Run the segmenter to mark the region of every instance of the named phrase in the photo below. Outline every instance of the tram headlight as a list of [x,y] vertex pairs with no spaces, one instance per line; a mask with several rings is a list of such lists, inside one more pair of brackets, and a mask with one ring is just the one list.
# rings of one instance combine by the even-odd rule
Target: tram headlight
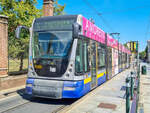
[[32,84],[26,84],[26,87],[32,87]]
[[70,90],[68,91],[72,90],[75,90],[75,87],[64,87],[64,90]]
[[69,77],[72,72],[72,68],[68,69],[66,76]]
[[68,72],[66,75],[68,78],[70,76]]
[[72,68],[71,67],[68,71],[71,73],[72,72]]
[[65,76],[68,77],[71,75],[72,75],[73,70],[74,66],[72,61],[71,63],[70,63]]

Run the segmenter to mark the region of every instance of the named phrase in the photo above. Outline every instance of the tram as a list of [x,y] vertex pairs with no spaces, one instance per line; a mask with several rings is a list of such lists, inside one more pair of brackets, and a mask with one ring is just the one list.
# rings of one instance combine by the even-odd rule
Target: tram
[[30,29],[30,33],[31,33],[30,37],[29,56],[28,77],[26,81],[26,92],[34,97],[55,98],[53,99],[68,98],[79,98],[86,94],[93,89],[97,87],[113,77],[122,71],[129,67],[130,61],[130,51],[121,44],[90,21],[81,15],[60,15],[62,16],[57,16],[43,17],[35,19],[31,28]]

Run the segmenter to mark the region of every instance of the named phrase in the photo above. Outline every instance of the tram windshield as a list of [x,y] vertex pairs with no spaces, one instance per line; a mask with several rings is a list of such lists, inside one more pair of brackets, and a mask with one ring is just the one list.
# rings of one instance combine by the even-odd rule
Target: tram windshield
[[72,31],[46,31],[44,32],[34,31],[32,43],[33,51],[33,58],[62,58],[67,57],[69,52],[69,48],[71,47],[72,39]]

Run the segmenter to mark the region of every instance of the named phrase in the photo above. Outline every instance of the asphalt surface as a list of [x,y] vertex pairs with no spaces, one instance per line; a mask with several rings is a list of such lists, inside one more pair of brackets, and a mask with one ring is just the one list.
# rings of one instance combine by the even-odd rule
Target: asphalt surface
[[67,106],[71,105],[72,103],[76,101],[76,99],[61,99],[57,100],[53,99],[39,98],[32,98],[28,95],[24,93],[24,90],[20,90],[16,93],[15,93],[7,98],[5,98],[1,100],[0,101],[0,113],[55,113],[55,112],[60,110]]
[[[55,112],[60,110],[64,108],[65,107],[70,105],[76,101],[78,100],[74,99],[61,99],[57,100],[53,99],[39,98],[32,98],[28,95],[24,93],[24,89],[22,90],[20,90],[13,94],[8,94],[4,95],[7,97],[7,95],[8,95],[8,98],[0,99],[0,113],[55,113]],[[142,65],[146,65],[147,67],[147,73],[150,73],[150,64],[145,63],[141,63],[141,67]]]

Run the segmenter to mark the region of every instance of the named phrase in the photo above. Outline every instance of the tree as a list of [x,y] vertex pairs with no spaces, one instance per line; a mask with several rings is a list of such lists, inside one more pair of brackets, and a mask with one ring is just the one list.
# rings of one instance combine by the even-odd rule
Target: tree
[[[35,1],[37,0],[0,0],[0,6],[1,8],[0,13],[9,17],[8,20],[8,36],[9,52],[9,56],[13,58],[17,58],[20,59],[20,72],[23,68],[23,58],[27,56],[28,51],[29,35],[24,34],[22,38],[18,39],[15,38],[15,30],[18,25],[24,25],[30,27],[34,18],[40,17],[42,15],[41,10],[36,8],[35,6],[37,2]],[[25,30],[24,33],[26,32]]]
[[148,59],[148,46],[146,46],[145,51],[145,60]]
[[146,60],[148,57],[148,53],[147,55],[148,51],[148,46],[146,46],[145,50],[139,53],[139,58],[143,60]]
[[[9,17],[8,20],[8,35],[9,55],[12,58],[16,58],[20,59],[20,72],[23,68],[23,58],[24,58],[28,56],[29,38],[29,33],[28,35],[27,31],[23,31],[21,36],[23,37],[19,39],[16,39],[15,36],[15,30],[18,25],[24,25],[28,27],[31,27],[33,19],[42,16],[42,9],[37,9],[36,7],[37,1],[35,0],[0,0],[0,14],[1,14],[5,15]],[[65,5],[60,5],[58,4],[58,0],[56,0],[54,3],[54,14],[57,15],[63,14],[63,9],[64,11]]]
[[147,52],[143,51],[139,53],[139,57],[142,61],[143,60],[146,58],[146,53]]
[[64,15],[65,14],[64,9],[66,5],[64,4],[65,5],[60,5],[58,2],[58,0],[55,0],[54,5],[54,15]]

